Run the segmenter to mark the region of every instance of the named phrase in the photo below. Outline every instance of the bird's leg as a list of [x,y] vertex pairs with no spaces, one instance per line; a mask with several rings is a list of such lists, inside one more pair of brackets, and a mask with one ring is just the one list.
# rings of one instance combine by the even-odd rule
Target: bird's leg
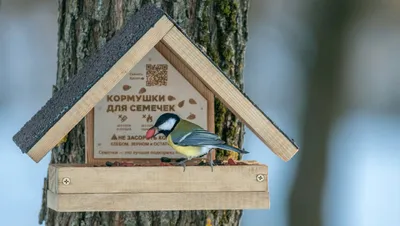
[[210,165],[212,173],[213,171],[213,161],[212,156],[210,152],[211,152],[211,149],[208,153],[209,157],[209,163]]
[[185,172],[186,164],[185,163],[189,160],[191,159],[186,158],[186,159],[176,163],[178,165],[183,166],[184,170],[182,171]]

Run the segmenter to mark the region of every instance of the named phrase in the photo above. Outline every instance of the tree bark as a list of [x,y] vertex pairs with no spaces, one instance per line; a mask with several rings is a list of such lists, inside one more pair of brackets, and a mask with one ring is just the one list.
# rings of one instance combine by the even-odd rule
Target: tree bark
[[[247,39],[247,14],[250,0],[222,0],[218,1],[206,0],[95,0],[59,0],[58,61],[57,82],[52,91],[57,92],[81,67],[87,57],[106,43],[124,24],[126,19],[147,3],[155,3],[169,14],[186,32],[193,40],[205,48],[208,54],[238,85],[242,90],[243,86],[242,72],[244,63],[245,46]],[[95,212],[59,213],[47,208],[46,199],[47,177],[44,181],[42,206],[39,217],[40,225],[45,221],[47,225],[179,225],[205,225],[208,218],[212,220],[212,225],[239,225],[242,210],[220,211],[183,211],[143,212]],[[84,163],[85,140],[84,136],[84,122],[83,120],[68,134],[67,141],[52,150],[51,163]],[[244,131],[243,124],[228,110],[219,101],[215,100],[215,132],[231,144],[242,147]],[[229,153],[222,151],[217,151],[217,159],[225,159]]]

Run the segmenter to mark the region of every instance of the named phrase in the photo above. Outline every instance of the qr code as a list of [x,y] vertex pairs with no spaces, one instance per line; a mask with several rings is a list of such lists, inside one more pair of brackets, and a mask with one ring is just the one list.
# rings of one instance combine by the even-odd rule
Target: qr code
[[167,86],[168,75],[167,70],[168,72],[168,65],[166,64],[147,64],[146,67],[146,85],[149,86]]

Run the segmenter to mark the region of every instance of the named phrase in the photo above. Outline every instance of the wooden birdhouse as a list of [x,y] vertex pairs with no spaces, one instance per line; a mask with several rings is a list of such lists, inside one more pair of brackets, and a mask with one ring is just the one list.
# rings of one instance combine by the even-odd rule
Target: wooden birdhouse
[[[160,166],[160,159],[164,157],[174,160],[182,157],[173,150],[162,136],[149,140],[145,139],[146,130],[152,126],[160,115],[166,112],[174,112],[182,118],[193,122],[214,133],[214,96],[224,104],[278,156],[285,161],[291,160],[299,148],[243,93],[230,80],[211,60],[181,29],[169,16],[155,6],[148,5],[139,10],[113,38],[101,49],[89,57],[85,64],[21,129],[13,138],[20,149],[37,163],[53,148],[84,118],[86,123],[86,164],[49,164],[47,200],[48,207],[60,212],[95,211],[204,210],[229,209],[269,209],[268,174],[267,166],[254,161],[241,161],[234,165],[222,164],[214,167],[212,172],[209,167],[198,164],[201,159],[195,159],[189,163],[184,172],[180,166]],[[108,165],[117,161],[131,163],[127,166]]]

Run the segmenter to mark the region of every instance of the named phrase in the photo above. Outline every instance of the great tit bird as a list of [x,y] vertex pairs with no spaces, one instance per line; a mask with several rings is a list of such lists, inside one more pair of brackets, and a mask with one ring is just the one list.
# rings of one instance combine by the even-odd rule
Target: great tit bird
[[[177,164],[184,166],[184,172],[186,167],[185,163],[193,158],[201,157],[209,153],[213,148],[217,148],[240,153],[241,154],[247,154],[248,152],[228,145],[216,135],[191,122],[181,118],[177,115],[173,113],[163,113],[157,120],[153,127],[150,128],[146,133],[146,139],[149,139],[158,135],[159,134],[163,134],[167,139],[168,144],[179,153],[185,155],[186,159]],[[209,163],[213,172],[213,162],[210,154]]]

